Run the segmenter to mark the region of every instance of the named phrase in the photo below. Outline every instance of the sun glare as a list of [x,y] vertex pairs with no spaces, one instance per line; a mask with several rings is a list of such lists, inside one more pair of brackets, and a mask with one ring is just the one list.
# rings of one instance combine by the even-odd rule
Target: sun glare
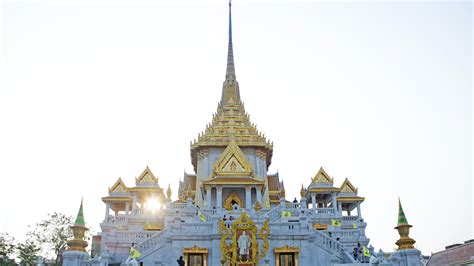
[[146,209],[151,210],[153,212],[154,212],[160,209],[160,204],[158,200],[153,198],[151,198],[146,201],[145,205],[144,205]]

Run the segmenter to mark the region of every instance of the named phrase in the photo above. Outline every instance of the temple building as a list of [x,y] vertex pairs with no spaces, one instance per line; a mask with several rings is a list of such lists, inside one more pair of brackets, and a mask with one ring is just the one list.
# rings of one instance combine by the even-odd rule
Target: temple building
[[172,201],[173,190],[168,186],[165,190],[160,184],[160,179],[147,167],[135,179],[135,185],[130,185],[127,179],[118,178],[102,199],[105,208],[100,237],[95,237],[94,248],[101,255],[90,264],[100,263],[102,255],[107,259],[107,265],[125,265],[132,246],[140,252],[137,262],[144,265],[175,265],[181,255],[186,264],[191,266],[224,265],[275,265],[279,266],[310,265],[345,265],[371,261],[375,265],[419,265],[420,252],[412,247],[412,239],[408,237],[408,223],[403,218],[397,227],[401,233],[403,248],[388,258],[374,251],[365,232],[367,224],[362,215],[364,197],[358,194],[358,190],[349,179],[336,180],[321,167],[316,173],[308,173],[307,186],[302,186],[298,200],[287,200],[284,184],[278,173],[269,173],[268,169],[272,163],[273,145],[256,127],[245,110],[236,76],[232,36],[231,4],[229,2],[229,34],[226,72],[216,113],[212,115],[212,121],[190,146],[191,161],[195,173],[185,173],[176,190],[178,200]]

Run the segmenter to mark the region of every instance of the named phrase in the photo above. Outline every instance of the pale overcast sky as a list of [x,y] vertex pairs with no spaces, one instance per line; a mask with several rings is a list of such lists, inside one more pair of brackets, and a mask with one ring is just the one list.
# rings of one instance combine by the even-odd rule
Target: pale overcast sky
[[[298,197],[302,182],[306,187],[321,165],[332,176],[338,187],[347,176],[366,199],[361,212],[368,223],[367,234],[376,248],[392,251],[398,236],[395,230],[398,208],[397,196],[401,198],[409,223],[413,225],[411,234],[424,254],[441,250],[444,246],[473,238],[472,125],[472,12],[470,1],[428,2],[300,2],[240,1],[233,2],[234,45],[236,72],[245,106],[257,128],[275,143],[271,173],[278,170],[285,183],[288,200]],[[62,2],[50,1],[2,2],[2,47],[0,97],[0,232],[8,232],[22,240],[28,225],[40,221],[49,212],[58,211],[75,216],[80,200],[84,196],[86,221],[97,231],[106,211],[100,197],[106,196],[110,186],[120,177],[130,186],[148,164],[164,188],[171,184],[175,199],[179,180],[185,170],[191,172],[189,141],[197,137],[216,110],[224,78],[227,47],[227,3],[223,0],[190,3],[115,1]]]

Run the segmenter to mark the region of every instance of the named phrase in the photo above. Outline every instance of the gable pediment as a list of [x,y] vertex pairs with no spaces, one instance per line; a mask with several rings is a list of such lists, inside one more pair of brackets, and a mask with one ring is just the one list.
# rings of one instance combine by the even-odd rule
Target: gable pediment
[[214,165],[213,170],[215,176],[229,175],[236,176],[249,176],[253,175],[253,168],[251,164],[247,159],[245,155],[234,140],[231,140],[230,142],[220,157]]
[[341,192],[346,193],[357,193],[357,188],[354,187],[348,179],[347,177],[343,183],[340,188],[341,188]]
[[316,184],[320,183],[333,184],[333,180],[325,171],[322,167],[321,167],[318,172],[313,178],[312,181],[312,183]]
[[109,187],[109,193],[126,193],[128,192],[128,188],[127,187],[124,183],[120,177],[114,184],[110,189]]
[[158,181],[158,180],[151,171],[148,166],[147,166],[140,176],[136,178],[136,184],[151,183],[157,183]]

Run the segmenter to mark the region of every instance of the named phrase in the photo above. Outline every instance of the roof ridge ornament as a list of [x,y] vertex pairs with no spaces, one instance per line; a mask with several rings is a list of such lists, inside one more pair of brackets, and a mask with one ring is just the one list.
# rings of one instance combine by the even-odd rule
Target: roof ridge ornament
[[229,1],[229,21],[228,52],[227,59],[226,74],[222,92],[222,96],[221,101],[223,105],[236,105],[240,104],[241,100],[240,99],[240,95],[238,83],[236,80],[234,60],[233,50],[232,33],[232,18],[231,9],[232,5],[230,0]]

